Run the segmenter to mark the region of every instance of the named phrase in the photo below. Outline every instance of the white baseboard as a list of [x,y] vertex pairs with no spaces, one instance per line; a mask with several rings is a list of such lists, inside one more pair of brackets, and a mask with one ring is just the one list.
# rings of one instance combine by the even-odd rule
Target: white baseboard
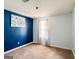
[[74,56],[75,58],[75,51],[72,50]]
[[27,45],[34,43],[32,42],[26,44],[15,48],[5,52],[3,53],[5,54],[9,53],[17,49],[19,49],[26,46]]
[[51,44],[48,46],[60,48],[68,50],[73,50],[70,48],[65,47],[54,45]]

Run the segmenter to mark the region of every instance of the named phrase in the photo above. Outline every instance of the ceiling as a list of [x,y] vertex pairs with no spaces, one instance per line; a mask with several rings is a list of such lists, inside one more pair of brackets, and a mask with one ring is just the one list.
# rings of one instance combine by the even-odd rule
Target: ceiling
[[[35,17],[39,17],[52,16],[66,14],[72,12],[75,2],[75,0],[29,0],[28,2],[24,2],[21,0],[3,0],[5,1],[4,4],[4,8],[11,11],[16,12],[23,15],[35,18]],[[36,9],[37,8],[39,9]]]

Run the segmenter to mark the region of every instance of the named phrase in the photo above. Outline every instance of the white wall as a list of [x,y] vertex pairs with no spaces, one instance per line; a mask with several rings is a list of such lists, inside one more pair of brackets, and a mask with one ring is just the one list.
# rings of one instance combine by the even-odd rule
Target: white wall
[[[74,46],[73,41],[74,43],[73,32],[75,30],[71,30],[75,28],[73,27],[72,23],[73,25],[72,18],[72,14],[71,13],[69,14],[57,16],[47,17],[38,18],[35,20],[33,21],[37,23],[34,23],[34,33],[35,31],[34,36],[34,42],[36,39],[37,43],[39,39],[37,34],[39,34],[38,31],[38,21],[36,20],[39,20],[48,19],[49,29],[49,41],[51,46],[54,46],[67,49],[72,49],[73,50],[74,49],[73,44]],[[35,26],[35,24],[36,24],[36,25]],[[37,27],[36,28],[36,26],[37,26]]]
[[49,26],[50,30],[49,28],[50,32],[50,41],[51,45],[63,48],[69,49],[73,49],[73,45],[72,32],[72,14],[69,14],[60,16],[50,17],[49,20]]
[[73,45],[73,49],[72,49],[75,54],[75,8],[73,8],[72,15],[72,33]]
[[36,43],[38,42],[39,36],[39,21],[36,19],[34,19],[33,22],[33,42]]

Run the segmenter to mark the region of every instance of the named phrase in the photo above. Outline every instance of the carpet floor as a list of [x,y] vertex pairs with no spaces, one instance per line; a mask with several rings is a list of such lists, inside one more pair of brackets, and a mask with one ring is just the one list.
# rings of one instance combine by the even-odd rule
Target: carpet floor
[[22,48],[21,48],[9,53],[8,53],[3,56],[12,56],[13,58],[14,59],[74,59],[74,56],[71,50],[68,50],[59,48],[46,46],[38,44],[31,44],[26,46]]

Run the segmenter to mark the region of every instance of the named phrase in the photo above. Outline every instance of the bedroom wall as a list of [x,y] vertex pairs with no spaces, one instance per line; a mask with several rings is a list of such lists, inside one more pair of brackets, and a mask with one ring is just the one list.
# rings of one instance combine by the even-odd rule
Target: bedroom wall
[[[49,24],[49,41],[51,46],[56,46],[56,47],[65,48],[65,49],[70,49],[73,50],[75,48],[73,47],[74,43],[73,43],[74,41],[73,40],[75,39],[73,38],[73,31],[72,31],[75,28],[73,27],[74,25],[72,21],[72,13],[66,14],[65,15],[59,15],[59,16],[42,17],[42,18],[38,18],[36,20],[34,20],[34,22],[37,22],[36,24],[37,24],[37,25],[34,24],[35,28],[34,29],[35,29],[34,32],[36,32],[36,33],[34,33],[34,38],[35,39],[34,42],[38,42],[39,37],[37,35],[36,33],[38,33],[39,34],[39,32],[38,32],[38,27],[35,26],[38,26],[38,20],[41,20],[42,21],[43,19],[48,19],[48,24]],[[73,27],[73,28],[72,27]]]
[[39,20],[38,20],[35,18],[34,17],[33,24],[33,42],[36,43],[38,42],[39,38]]
[[[33,19],[19,14],[6,10],[4,10],[4,51],[7,51],[12,49],[23,45],[33,41]],[[11,14],[13,14],[26,18],[27,27],[11,27]],[[26,30],[27,30],[27,31],[26,32]]]
[[52,44],[49,44],[57,47],[59,47],[67,49],[71,49],[72,51],[73,47],[73,43],[72,32],[72,14],[65,14],[67,15],[63,15],[49,18],[50,19],[49,22],[49,26],[50,30],[49,28],[50,32],[50,43]]
[[73,8],[72,15],[72,32],[73,44],[73,51],[75,55],[75,8]]

